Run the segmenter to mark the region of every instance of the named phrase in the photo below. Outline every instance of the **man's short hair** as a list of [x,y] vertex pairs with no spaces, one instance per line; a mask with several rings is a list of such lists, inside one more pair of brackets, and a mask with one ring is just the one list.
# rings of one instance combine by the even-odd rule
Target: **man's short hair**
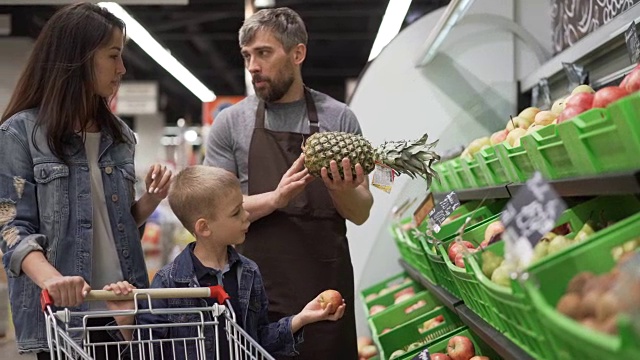
[[306,46],[308,40],[308,36],[304,22],[296,12],[286,7],[270,9],[263,9],[258,11],[245,21],[239,32],[239,43],[241,48],[253,41],[257,32],[266,30],[271,32],[280,42],[286,51],[290,51],[294,47],[299,44],[303,44]]
[[201,165],[194,165],[186,168],[179,172],[173,181],[170,188],[168,196],[169,205],[176,216],[185,228],[190,232],[195,233],[195,224],[198,219],[207,217],[214,218],[217,213],[220,200],[226,196],[234,188],[240,188],[240,184],[238,178],[229,171],[219,168]]

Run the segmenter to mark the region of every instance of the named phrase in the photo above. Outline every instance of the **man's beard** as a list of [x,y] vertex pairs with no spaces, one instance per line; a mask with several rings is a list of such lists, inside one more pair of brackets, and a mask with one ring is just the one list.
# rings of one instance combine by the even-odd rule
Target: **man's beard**
[[[293,76],[284,77],[279,81],[274,81],[270,79],[264,78],[257,75],[252,81],[255,93],[262,100],[266,102],[272,102],[280,100],[288,91],[292,85],[294,80]],[[256,88],[255,83],[257,81],[262,81],[266,82],[266,86],[260,89]]]

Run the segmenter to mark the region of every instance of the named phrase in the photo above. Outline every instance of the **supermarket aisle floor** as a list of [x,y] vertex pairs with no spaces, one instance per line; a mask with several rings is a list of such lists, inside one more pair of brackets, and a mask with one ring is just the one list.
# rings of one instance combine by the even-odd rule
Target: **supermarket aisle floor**
[[0,360],[30,360],[35,359],[35,356],[19,356],[16,345],[14,336],[12,332],[10,332],[4,337],[0,338]]

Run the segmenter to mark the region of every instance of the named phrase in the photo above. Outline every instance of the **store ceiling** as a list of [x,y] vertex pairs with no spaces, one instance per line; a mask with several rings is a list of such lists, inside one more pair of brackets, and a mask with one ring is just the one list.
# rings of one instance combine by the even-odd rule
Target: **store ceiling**
[[[245,85],[243,63],[238,49],[237,34],[244,18],[245,9],[244,0],[189,0],[189,6],[124,6],[128,11],[162,44],[200,80],[218,95],[245,95]],[[350,78],[357,78],[365,68],[370,51],[389,0],[276,0],[276,6],[288,6],[300,13],[306,24],[309,34],[308,54],[303,69],[303,74],[306,84],[345,102],[345,81]],[[201,104],[197,98],[149,57],[135,43],[130,42],[125,52],[126,80],[159,80],[162,95],[160,105],[167,115],[167,123],[172,124],[181,116],[193,123],[200,123]],[[55,10],[55,6],[0,6],[0,14],[12,14],[12,36],[25,36],[36,37],[43,25]],[[413,0],[403,27],[425,14],[448,4],[449,0]]]

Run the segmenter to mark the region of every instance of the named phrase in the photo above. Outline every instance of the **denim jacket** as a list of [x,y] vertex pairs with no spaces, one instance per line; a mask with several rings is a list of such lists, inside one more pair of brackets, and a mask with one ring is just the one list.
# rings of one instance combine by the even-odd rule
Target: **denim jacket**
[[[238,269],[238,293],[240,309],[234,309],[237,323],[270,354],[294,356],[298,354],[296,348],[303,340],[303,329],[299,330],[294,336],[291,331],[292,316],[286,317],[274,323],[269,323],[268,316],[268,300],[261,275],[256,263],[239,254],[240,262]],[[176,288],[195,287],[199,286],[188,246],[177,256],[175,260],[158,271],[152,282],[151,288]],[[147,314],[137,315],[136,324],[180,323],[200,321],[200,316],[195,314],[179,313],[167,315],[159,315]],[[156,327],[153,334],[155,339],[193,338],[197,335],[195,327]],[[207,307],[205,299],[177,299],[152,300],[153,309]],[[213,326],[205,328],[205,351],[208,359],[215,359],[215,336]],[[187,348],[187,359],[196,358],[196,347],[190,344]],[[184,344],[179,341],[175,344],[175,354],[184,354]],[[174,353],[174,348],[164,351],[164,356]],[[182,355],[175,359],[182,359]]]
[[[67,164],[52,154],[42,127],[36,128],[37,108],[15,114],[0,126],[0,248],[3,253],[3,264],[8,275],[10,299],[19,352],[48,350],[44,317],[39,303],[40,289],[21,269],[22,260],[30,251],[43,251],[47,259],[64,276],[82,276],[90,285],[92,260],[92,207],[90,174],[82,137],[76,134],[69,139]],[[136,179],[134,169],[135,138],[131,130],[121,121],[125,136],[129,139],[129,143],[115,143],[109,135],[103,133],[100,145],[99,166],[102,172],[106,204],[124,279],[139,287],[147,287],[149,282],[137,225],[131,213],[131,207],[135,201],[134,183]],[[87,311],[87,304],[70,310]]]

